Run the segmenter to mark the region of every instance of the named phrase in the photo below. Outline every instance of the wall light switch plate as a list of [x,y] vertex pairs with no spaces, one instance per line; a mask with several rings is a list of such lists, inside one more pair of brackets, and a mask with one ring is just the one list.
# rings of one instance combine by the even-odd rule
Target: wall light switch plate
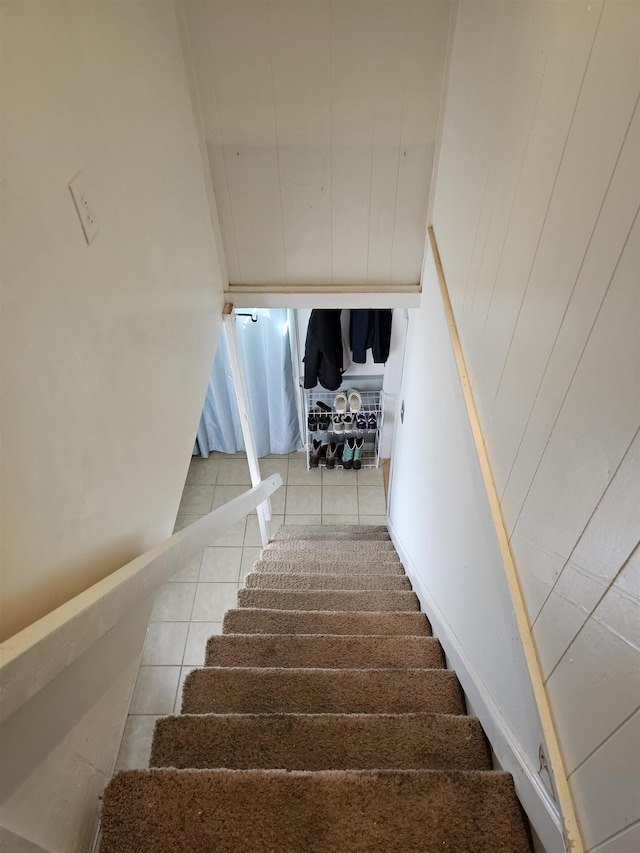
[[100,230],[98,225],[93,207],[89,200],[86,189],[84,179],[81,172],[78,172],[68,185],[80,220],[87,243],[90,245]]

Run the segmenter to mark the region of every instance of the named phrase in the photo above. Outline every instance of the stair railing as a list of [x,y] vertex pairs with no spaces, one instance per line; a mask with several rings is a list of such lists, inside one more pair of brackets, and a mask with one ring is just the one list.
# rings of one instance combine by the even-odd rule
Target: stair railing
[[266,501],[282,484],[281,475],[273,474],[252,488],[152,548],[4,642],[0,646],[0,722],[5,720],[42,689],[120,621],[130,611],[153,594],[191,559],[231,527]]

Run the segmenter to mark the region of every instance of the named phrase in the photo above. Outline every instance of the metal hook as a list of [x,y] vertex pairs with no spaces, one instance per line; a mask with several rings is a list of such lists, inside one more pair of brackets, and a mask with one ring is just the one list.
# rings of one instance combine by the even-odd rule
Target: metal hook
[[257,315],[256,315],[252,313],[243,313],[237,312],[236,315],[238,317],[250,317],[252,323],[257,323],[258,319]]

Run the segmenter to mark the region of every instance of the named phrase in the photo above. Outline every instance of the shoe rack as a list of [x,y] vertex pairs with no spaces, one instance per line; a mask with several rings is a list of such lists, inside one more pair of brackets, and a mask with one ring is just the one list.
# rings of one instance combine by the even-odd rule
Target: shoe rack
[[[305,443],[307,468],[310,468],[310,455],[313,439],[321,441],[323,445],[318,467],[326,467],[326,450],[330,443],[335,441],[337,445],[344,445],[348,437],[363,438],[364,442],[361,455],[361,468],[378,468],[380,463],[380,438],[383,425],[384,411],[384,394],[382,390],[359,391],[361,400],[360,411],[351,412],[348,404],[344,414],[337,413],[335,405],[336,396],[340,391],[332,392],[315,389],[302,389],[305,426]],[[340,452],[335,463],[336,468],[343,468]]]

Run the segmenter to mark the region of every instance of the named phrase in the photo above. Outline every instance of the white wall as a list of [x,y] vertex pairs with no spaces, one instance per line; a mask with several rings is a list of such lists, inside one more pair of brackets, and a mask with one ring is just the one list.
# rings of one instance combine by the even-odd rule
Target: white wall
[[[640,4],[634,2],[508,3],[461,2],[458,11],[435,200],[434,227],[487,446],[588,850],[595,850],[640,818],[636,781],[639,775],[638,740],[640,562],[638,558],[640,485],[639,466],[640,363],[638,350],[640,238],[637,216],[640,199],[640,117],[638,107],[640,72]],[[606,851],[627,849],[611,841]]]
[[[221,320],[221,283],[174,6],[170,3],[15,2],[1,6],[2,144],[2,595],[0,621],[6,638],[105,576],[171,533],[190,457]],[[1,727],[3,760],[0,812],[3,825],[55,851],[89,850],[97,819],[98,793],[111,772],[148,621],[149,602],[75,664],[76,680],[68,670]],[[94,242],[87,246],[66,184],[81,169],[101,230]],[[23,746],[19,756],[12,753],[16,741]]]
[[399,397],[405,404],[404,422],[397,422],[388,513],[393,537],[417,593],[482,722],[502,765],[513,773],[520,797],[550,851],[562,849],[548,813],[538,814],[538,748],[544,742],[482,478],[464,402],[441,299],[433,257],[429,249],[423,273],[423,306],[410,310],[402,387]]

